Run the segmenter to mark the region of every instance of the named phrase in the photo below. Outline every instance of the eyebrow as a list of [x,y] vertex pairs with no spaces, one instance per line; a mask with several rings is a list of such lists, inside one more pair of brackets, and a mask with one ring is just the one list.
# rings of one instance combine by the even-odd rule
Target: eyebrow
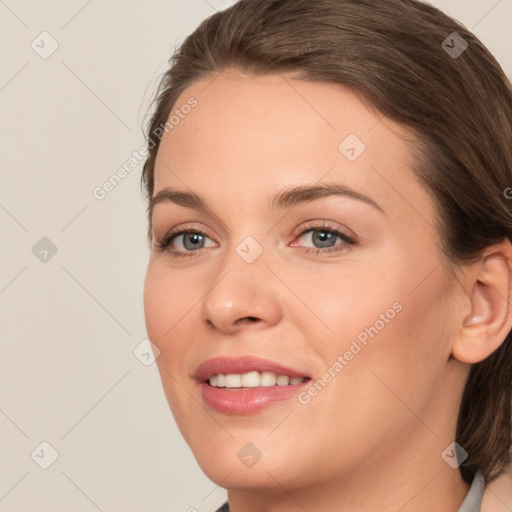
[[[335,183],[329,183],[320,185],[306,186],[298,186],[283,190],[277,193],[273,198],[271,205],[272,209],[278,209],[291,208],[303,203],[310,202],[324,197],[335,196],[343,196],[362,201],[385,213],[383,209],[372,199],[364,194],[358,192],[347,186]],[[171,202],[178,205],[204,212],[210,212],[212,211],[205,201],[196,194],[192,192],[186,192],[177,190],[170,187],[166,187],[150,198],[148,209],[149,218],[151,219],[153,210],[156,204],[163,202]]]

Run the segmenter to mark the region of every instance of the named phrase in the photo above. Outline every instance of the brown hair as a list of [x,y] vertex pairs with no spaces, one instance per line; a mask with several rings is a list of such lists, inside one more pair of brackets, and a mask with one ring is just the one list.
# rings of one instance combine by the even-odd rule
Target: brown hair
[[[512,238],[512,213],[505,192],[512,184],[512,87],[498,63],[480,41],[463,26],[433,7],[415,0],[314,0],[241,0],[233,6],[206,19],[185,40],[170,59],[170,67],[160,82],[147,134],[149,153],[144,165],[141,182],[149,199],[154,191],[154,165],[162,131],[179,95],[195,81],[232,68],[257,76],[292,71],[295,79],[340,84],[358,93],[383,114],[407,127],[418,137],[416,174],[435,200],[438,214],[437,228],[445,258],[454,264],[474,261],[488,245]],[[499,475],[511,458],[512,432],[512,331],[500,348],[483,361],[472,366],[458,412],[456,440],[470,455],[460,467],[463,478],[469,483],[479,469],[488,483]],[[152,232],[149,218],[148,236]]]

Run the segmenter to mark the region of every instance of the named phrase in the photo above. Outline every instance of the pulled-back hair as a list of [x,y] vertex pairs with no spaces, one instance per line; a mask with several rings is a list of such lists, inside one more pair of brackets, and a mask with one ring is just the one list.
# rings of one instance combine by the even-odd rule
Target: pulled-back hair
[[[388,0],[384,2],[368,0],[242,0],[233,6],[206,19],[176,50],[169,62],[170,66],[160,82],[147,132],[149,153],[145,162],[141,181],[148,199],[154,193],[154,166],[162,131],[180,94],[194,82],[233,68],[255,76],[277,73],[292,73],[296,79],[342,85],[357,93],[384,115],[408,128],[418,139],[414,172],[430,193],[436,205],[438,233],[446,260],[455,265],[475,261],[486,247],[512,237],[512,91],[510,82],[495,59],[478,39],[463,26],[433,7],[415,0]],[[512,331],[500,348],[480,363],[472,365],[458,412],[456,440],[470,455],[460,468],[464,480],[469,483],[478,469],[482,472],[487,483],[496,478],[510,461],[512,438]],[[149,218],[148,236],[152,231]]]

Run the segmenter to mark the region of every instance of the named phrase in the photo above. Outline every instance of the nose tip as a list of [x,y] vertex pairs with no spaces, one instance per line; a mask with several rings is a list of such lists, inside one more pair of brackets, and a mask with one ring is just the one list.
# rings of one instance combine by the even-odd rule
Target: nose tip
[[250,267],[242,266],[237,274],[228,272],[212,286],[203,298],[201,306],[201,315],[204,323],[211,329],[218,329],[226,333],[232,333],[246,327],[258,328],[264,325],[272,326],[279,322],[282,316],[282,311],[279,294],[275,282],[267,282],[266,269],[261,267]]

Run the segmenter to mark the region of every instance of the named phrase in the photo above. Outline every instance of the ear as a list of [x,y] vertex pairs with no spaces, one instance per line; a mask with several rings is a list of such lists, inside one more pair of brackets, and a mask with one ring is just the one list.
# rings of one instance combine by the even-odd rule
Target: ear
[[487,248],[477,262],[471,265],[472,271],[466,274],[467,296],[470,302],[470,312],[464,315],[452,347],[452,356],[462,362],[472,364],[482,361],[499,348],[512,329],[512,245],[508,239],[500,243]]

